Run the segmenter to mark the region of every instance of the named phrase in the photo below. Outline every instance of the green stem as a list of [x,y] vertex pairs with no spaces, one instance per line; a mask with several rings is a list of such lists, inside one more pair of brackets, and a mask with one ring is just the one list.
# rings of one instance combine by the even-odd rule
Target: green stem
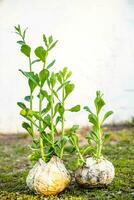
[[60,153],[60,159],[62,159],[64,150],[64,147],[62,147]]
[[98,160],[101,156],[102,146],[102,139],[101,130],[101,126],[99,121],[99,117],[97,114],[98,122],[98,135],[99,141],[97,145],[97,158]]
[[35,122],[33,119],[29,118],[29,119],[31,122],[35,127],[39,128],[39,127]]
[[[33,106],[32,95],[31,88],[30,90],[30,110],[32,110]],[[32,121],[31,122],[31,127],[33,140],[35,138],[34,131],[34,129]],[[30,56],[29,58],[29,67],[31,73],[32,71],[32,64]],[[20,34],[20,35],[24,43],[26,43],[25,40],[25,39],[21,33]]]
[[[62,120],[62,137],[65,135],[64,130],[64,113],[63,111]],[[62,92],[62,103],[63,109],[65,105],[64,104],[64,96],[65,90],[64,92],[65,89],[63,85]]]
[[102,157],[101,156],[102,145],[100,141],[98,147],[98,158]]
[[40,86],[40,90],[39,101],[39,118],[40,116],[39,125],[40,137],[39,141],[40,145],[41,156],[44,161],[45,161],[45,156],[44,151],[43,140],[41,136],[42,126],[41,118],[42,106],[42,100],[41,89],[42,89]]
[[51,89],[51,124],[52,138],[52,143],[54,148],[54,141],[55,143],[54,138],[54,128],[53,115],[54,114],[53,107],[53,89]]
[[84,164],[85,161],[78,147],[77,150],[79,157]]
[[[64,129],[64,121],[65,121],[64,117],[65,113],[63,112],[62,117],[62,122],[61,120],[62,126],[61,128],[63,129],[61,130],[62,132],[62,138],[63,138],[65,134]],[[62,103],[63,109],[65,105],[63,104],[65,104],[64,99],[65,94],[63,93],[65,93],[65,89],[63,84],[62,93]],[[64,145],[61,149],[60,155],[60,159],[62,159],[64,150]],[[64,80],[63,81],[64,83]]]
[[[44,151],[43,139],[42,139],[41,135],[42,127],[42,123],[41,119],[42,115],[42,97],[41,93],[42,87],[40,87],[39,102],[39,118],[40,116],[39,124],[39,128],[40,136],[39,140],[40,148],[41,156],[44,161],[46,161],[46,157]],[[45,68],[46,60],[45,61],[43,65],[43,70]]]
[[[33,108],[32,94],[31,88],[30,90],[30,110],[34,109]],[[31,59],[29,56],[29,64],[30,72],[32,72],[32,68]],[[31,121],[31,127],[33,139],[34,139],[34,132],[33,123]]]

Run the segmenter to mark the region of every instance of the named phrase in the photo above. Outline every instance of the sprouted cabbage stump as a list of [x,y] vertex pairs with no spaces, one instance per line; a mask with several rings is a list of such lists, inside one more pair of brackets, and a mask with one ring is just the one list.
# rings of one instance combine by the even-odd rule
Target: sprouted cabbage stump
[[[20,46],[21,53],[27,58],[28,66],[29,66],[25,71],[21,69],[19,70],[26,79],[25,80],[29,89],[29,94],[24,97],[24,102],[18,102],[17,104],[21,109],[20,114],[24,119],[22,126],[28,133],[32,139],[31,145],[29,145],[33,153],[28,156],[34,165],[32,169],[30,170],[26,180],[27,185],[32,191],[46,195],[54,195],[61,192],[71,184],[71,176],[64,164],[65,145],[68,144],[77,158],[77,168],[74,172],[76,181],[80,186],[89,188],[92,187],[101,187],[110,184],[114,177],[114,168],[111,162],[107,160],[102,154],[102,148],[107,135],[103,134],[102,127],[103,122],[114,112],[108,111],[100,120],[100,112],[105,104],[100,91],[96,91],[96,97],[94,101],[96,112],[92,112],[90,108],[86,106],[84,108],[88,113],[89,122],[92,124],[92,128],[87,136],[87,145],[83,147],[80,146],[79,139],[76,132],[79,127],[78,125],[74,125],[65,133],[66,128],[65,119],[66,112],[79,112],[81,108],[79,104],[69,108],[66,107],[66,102],[69,96],[73,91],[75,86],[70,79],[72,73],[65,67],[57,72],[53,70],[55,63],[55,59],[48,63],[48,58],[50,53],[56,45],[58,41],[54,41],[53,37],[43,34],[42,41],[42,45],[35,48],[33,52],[31,47],[29,45],[26,39],[26,33],[27,29],[23,30],[20,25],[14,27],[19,39],[17,42]],[[38,109],[34,109],[34,104],[38,105]],[[61,130],[58,136],[58,129],[59,125]],[[33,53],[35,58],[32,58]],[[38,70],[36,70],[38,66]]]

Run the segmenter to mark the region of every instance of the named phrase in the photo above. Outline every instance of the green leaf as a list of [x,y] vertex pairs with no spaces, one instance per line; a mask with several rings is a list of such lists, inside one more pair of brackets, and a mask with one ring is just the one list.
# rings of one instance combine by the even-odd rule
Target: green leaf
[[54,87],[56,83],[57,78],[56,74],[52,73],[51,77],[50,78],[50,83],[52,88],[54,88]]
[[20,30],[20,25],[19,24],[16,26],[14,26],[15,30],[19,32]]
[[[34,150],[36,151],[32,151],[32,152],[28,157],[29,160],[32,161],[33,165],[34,164],[39,160],[40,156],[40,151]],[[32,148],[32,150],[33,150],[33,149]]]
[[76,112],[80,111],[80,105],[77,105],[73,107],[68,110],[72,112]]
[[74,90],[74,84],[69,84],[65,86],[65,100],[69,94]]
[[103,142],[106,142],[110,140],[110,134],[105,134],[104,137]]
[[73,125],[71,129],[70,128],[69,132],[74,133],[78,130],[76,129],[79,129],[79,125]]
[[94,101],[96,109],[97,114],[99,114],[100,111],[105,104],[104,100],[102,99],[103,93],[102,95],[100,91],[96,91],[96,97]]
[[23,121],[22,126],[26,131],[27,129],[27,131],[33,138],[33,134],[31,126],[27,123],[25,121],[24,123]]
[[23,45],[26,43],[23,41],[17,41],[18,44]]
[[[24,100],[30,102],[30,98],[32,97],[29,96],[25,96]],[[33,95],[32,98],[33,100]]]
[[78,136],[76,134],[72,134],[69,136],[69,140],[72,145],[77,148],[78,148],[79,144],[78,140]]
[[57,92],[53,90],[53,93],[58,100],[59,100],[59,98]]
[[28,117],[32,117],[34,113],[31,109],[27,109],[27,115]]
[[44,118],[43,123],[44,121],[43,125],[44,123],[44,128],[49,127],[51,130],[51,118],[49,114],[47,114]]
[[45,64],[46,60],[46,56],[47,54],[45,49],[41,46],[40,46],[35,49],[35,54],[39,59],[40,57],[40,61],[41,59]]
[[58,92],[63,86],[65,86],[71,82],[69,81],[62,83],[58,88],[56,91]]
[[98,119],[96,115],[92,113],[91,115],[90,113],[88,117],[89,121],[90,122],[95,126],[98,126]]
[[36,63],[42,61],[39,59],[37,59],[31,62],[32,65]]
[[[52,144],[49,148],[48,146],[48,151],[46,155],[46,162],[49,162],[53,155],[55,155],[55,151],[53,147],[52,148]],[[56,153],[56,155],[57,155],[57,154]]]
[[39,78],[37,74],[34,74],[34,72],[27,72],[23,71],[20,69],[19,71],[25,76],[32,81],[37,85],[39,85]]
[[56,41],[52,44],[48,50],[49,51],[53,48],[54,48],[58,41],[59,40]]
[[42,69],[44,70],[41,70],[39,74],[39,78],[41,82],[41,86],[43,86],[45,81],[48,79],[49,75],[49,71],[46,69]]
[[43,34],[43,40],[47,48],[48,48],[48,44],[47,39],[45,34]]
[[60,104],[59,103],[59,107],[58,111],[61,117],[63,116],[64,112],[64,107]]
[[92,134],[91,136],[90,132],[86,137],[86,139],[87,139],[89,144],[91,145],[93,140],[95,143],[95,140],[93,136]]
[[30,79],[29,78],[28,82],[31,92],[32,94],[35,88],[36,88],[37,84]]
[[55,105],[54,112],[54,117],[59,110],[59,108],[61,105],[62,104],[58,103]]
[[39,141],[40,140],[35,140],[35,138],[32,142],[31,146],[29,147],[33,150],[38,150],[40,148]]
[[90,132],[90,133],[92,136],[92,138],[96,138],[93,140],[97,141],[98,140],[99,141],[100,140],[98,136],[97,132],[92,129]]
[[39,112],[34,111],[33,114],[34,117],[38,120],[42,121],[43,120],[42,117],[41,118]]
[[25,109],[26,109],[26,108],[25,104],[21,102],[17,102],[17,104],[20,108]]
[[23,108],[20,112],[20,116],[21,115],[24,117],[32,117],[34,112],[30,109],[26,108],[24,110]]
[[51,108],[51,104],[49,102],[46,107],[42,110],[42,114],[46,114]]
[[53,42],[53,38],[52,35],[48,37],[49,45]]
[[65,145],[69,139],[67,136],[63,136],[62,138],[57,141],[57,144],[60,149],[62,149]]
[[70,76],[73,74],[71,73],[73,72],[69,71],[66,76],[66,81],[69,77],[70,79]]
[[44,98],[45,97],[49,102],[50,100],[50,98],[46,90],[41,90],[40,92]]
[[20,116],[21,115],[24,117],[28,116],[27,115],[27,110],[26,109],[22,109],[20,112]]
[[103,118],[102,123],[111,115],[113,114],[113,111],[109,111],[107,112],[106,112]]
[[47,69],[51,68],[54,64],[56,60],[53,60],[47,67]]
[[60,121],[61,123],[62,118],[61,120],[61,116],[57,116],[56,121],[56,126]]
[[62,76],[61,72],[60,72],[56,74],[58,80],[61,85],[62,83]]
[[88,112],[92,114],[92,112],[88,106],[84,106],[84,109]]
[[52,135],[49,133],[42,132],[41,135],[42,139],[43,137],[43,142],[45,142],[45,144],[49,144],[52,145]]
[[23,33],[23,37],[22,35],[24,41],[25,38],[25,35],[28,28],[26,28]]
[[31,50],[30,46],[29,46],[25,44],[24,43],[21,47],[21,52],[27,56],[28,57],[30,57]]
[[83,147],[80,151],[82,155],[86,155],[90,153],[92,153],[93,147],[89,146],[84,146],[86,147]]
[[62,71],[63,76],[64,78],[67,73],[68,69],[67,67],[64,67]]

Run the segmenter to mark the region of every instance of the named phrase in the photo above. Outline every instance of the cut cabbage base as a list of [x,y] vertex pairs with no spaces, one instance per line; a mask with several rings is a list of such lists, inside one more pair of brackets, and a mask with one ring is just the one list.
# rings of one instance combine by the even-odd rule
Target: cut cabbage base
[[76,169],[75,176],[76,180],[78,184],[82,186],[87,188],[98,187],[103,187],[111,183],[115,175],[115,170],[113,164],[109,161],[103,158],[98,159],[100,160],[96,160],[92,157],[90,157],[86,159],[86,164],[82,167],[77,170]]
[[62,160],[60,160],[57,156],[53,156],[49,162],[47,163],[46,163],[41,159],[39,159],[39,160],[30,171],[27,177],[26,181],[27,185],[30,189],[36,193],[40,193],[46,195],[54,195],[59,193],[65,189],[69,184],[71,180],[71,177],[69,173],[65,167]]

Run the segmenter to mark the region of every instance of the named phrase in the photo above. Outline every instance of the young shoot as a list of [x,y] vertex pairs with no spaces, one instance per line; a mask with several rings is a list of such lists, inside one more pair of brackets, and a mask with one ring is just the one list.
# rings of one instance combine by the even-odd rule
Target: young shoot
[[[91,109],[87,106],[84,107],[85,110],[89,113],[88,117],[89,121],[92,125],[92,127],[87,137],[88,142],[93,148],[93,152],[92,150],[93,156],[94,158],[98,160],[99,159],[102,157],[102,150],[103,144],[107,136],[103,134],[102,126],[105,121],[109,116],[113,114],[113,111],[109,111],[105,113],[103,117],[100,116],[103,106],[104,108],[105,103],[103,98],[103,94],[99,91],[98,92],[97,90],[96,95],[94,102],[95,108],[95,113],[91,111]],[[95,145],[95,146],[93,145],[94,143]]]
[[[24,30],[21,29],[20,25],[16,26],[15,25],[16,34],[18,34],[21,40],[17,41],[17,43],[21,45],[21,52],[27,57],[29,66],[29,72],[32,73],[32,68],[31,53],[31,48],[27,43],[25,39],[27,28]],[[33,93],[35,86],[29,78],[28,82],[29,80],[30,89],[29,87],[30,91],[30,96],[26,96],[25,99],[27,101],[30,103],[30,108],[32,111],[33,107]],[[30,129],[30,133],[34,140],[35,135],[34,137],[34,134],[33,124],[31,121],[30,127],[31,125]],[[20,101],[18,104],[21,105]],[[25,127],[25,124],[24,125]]]
[[57,74],[57,79],[59,83],[59,87],[57,89],[54,93],[54,94],[57,98],[58,102],[56,106],[57,106],[56,108],[58,111],[59,115],[57,119],[60,119],[61,123],[61,142],[60,157],[62,160],[65,145],[68,139],[68,138],[65,134],[65,112],[67,111],[72,112],[76,112],[80,111],[80,105],[77,105],[67,109],[65,104],[69,95],[73,92],[74,88],[75,87],[73,83],[69,80],[72,74],[72,72],[67,69],[69,68],[65,67],[64,66],[63,70],[59,71]]
[[[28,58],[29,64],[29,68],[27,71],[19,70],[27,79],[30,92],[29,91],[30,95],[25,97],[25,100],[31,104],[26,105],[22,102],[18,102],[19,107],[21,108],[20,115],[24,117],[27,121],[23,122],[22,126],[32,137],[32,143],[30,147],[32,149],[32,153],[29,158],[33,161],[37,161],[41,157],[47,163],[52,157],[54,155],[58,156],[61,160],[63,158],[64,148],[69,138],[65,134],[65,111],[78,112],[80,109],[80,105],[77,105],[71,108],[67,109],[65,103],[68,97],[74,89],[74,84],[71,83],[70,78],[72,73],[66,67],[62,70],[56,73],[49,70],[54,65],[55,61],[48,63],[48,57],[50,52],[56,45],[57,41],[53,41],[53,37],[51,36],[47,37],[43,34],[43,46],[39,46],[33,51],[37,59],[31,59],[31,48],[26,42],[25,38],[26,30],[23,31],[19,25],[15,27],[16,33],[20,36],[21,40],[16,42],[21,45],[21,52]],[[61,126],[61,134],[59,138],[55,137],[57,133],[57,127],[60,122]],[[37,73],[33,66],[35,63],[39,65],[40,69]],[[33,103],[38,103],[38,108],[36,111],[33,107]],[[38,129],[38,135],[33,133]],[[38,93],[37,99],[35,93]]]
[[[53,41],[53,37],[52,36],[46,37],[44,34],[43,37],[44,46],[46,47],[41,46],[37,47],[34,52],[37,59],[32,60],[31,57],[31,48],[26,42],[25,37],[26,33],[26,29],[23,31],[20,26],[21,25],[19,25],[15,27],[16,33],[20,36],[21,40],[17,41],[21,46],[20,51],[28,58],[29,64],[29,69],[28,71],[18,70],[27,78],[30,91],[30,95],[25,97],[24,99],[30,103],[29,107],[22,102],[18,102],[18,104],[21,109],[20,114],[28,121],[22,123],[22,127],[32,136],[32,143],[31,148],[33,151],[31,158],[33,160],[38,160],[39,157],[42,157],[43,160],[47,162],[48,160],[48,155],[49,151],[48,150],[46,146],[45,148],[44,136],[46,133],[46,129],[49,128],[51,123],[52,119],[49,119],[47,114],[50,110],[52,103],[50,106],[50,98],[51,100],[49,93],[50,91],[48,87],[48,82],[50,75],[50,68],[54,65],[55,61],[54,59],[51,63],[47,63],[47,58],[49,53],[55,46],[57,42],[58,41]],[[34,110],[33,108],[34,94],[35,89],[39,91],[38,98],[39,105],[38,110]],[[37,63],[40,62],[41,69],[37,74],[33,68],[33,64]],[[39,136],[34,135],[35,129],[35,128],[39,131]],[[43,104],[43,103],[45,103],[45,109]]]

